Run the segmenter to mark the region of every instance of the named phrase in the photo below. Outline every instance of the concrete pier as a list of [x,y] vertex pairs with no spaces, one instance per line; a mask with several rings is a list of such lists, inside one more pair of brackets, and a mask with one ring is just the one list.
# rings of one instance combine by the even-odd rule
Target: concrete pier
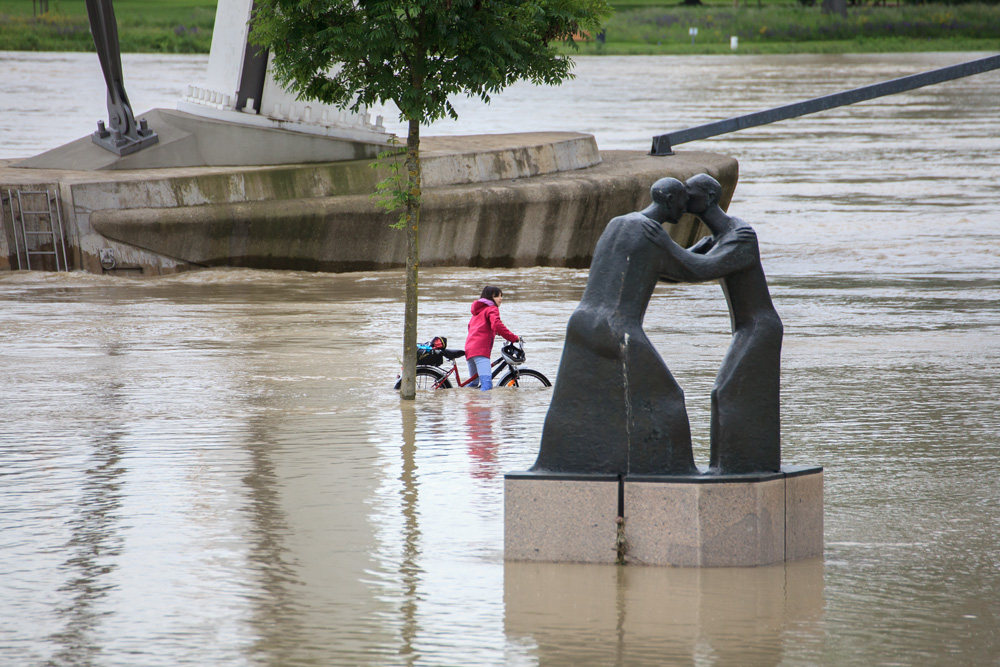
[[[326,271],[372,270],[404,267],[405,236],[388,226],[396,218],[378,209],[369,198],[379,177],[369,156],[332,162],[245,167],[211,166],[128,168],[96,166],[88,145],[61,154],[50,152],[43,161],[0,160],[0,270],[18,269],[17,250],[24,252],[17,212],[10,202],[16,191],[45,191],[61,215],[71,268],[83,271],[155,275],[213,266]],[[611,217],[647,206],[649,184],[665,175],[683,179],[703,171],[722,182],[727,204],[736,186],[739,168],[734,158],[707,152],[683,152],[667,157],[652,157],[638,151],[599,151],[591,135],[567,132],[425,138],[422,142],[424,181],[420,241],[423,266],[588,266],[595,242]],[[670,231],[678,241],[686,245],[699,236],[698,223],[689,217]],[[180,138],[176,146],[192,152],[192,141]],[[31,268],[47,268],[44,258],[34,257]]]
[[505,474],[505,561],[616,563],[684,567],[754,567],[818,556],[823,554],[823,472],[819,466],[783,466],[779,472],[752,475],[626,476],[578,475],[526,472]]

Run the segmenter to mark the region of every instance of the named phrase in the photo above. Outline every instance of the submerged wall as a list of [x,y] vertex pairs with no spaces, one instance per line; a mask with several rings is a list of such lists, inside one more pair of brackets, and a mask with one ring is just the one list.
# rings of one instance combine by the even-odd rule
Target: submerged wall
[[[396,216],[382,212],[368,198],[378,177],[366,160],[334,163],[263,168],[218,167],[100,172],[77,172],[0,166],[0,195],[12,188],[49,188],[58,194],[73,268],[94,272],[169,273],[203,266],[236,266],[256,268],[331,271],[372,270],[404,266],[405,234],[389,226]],[[726,204],[735,189],[738,167],[735,159],[711,153],[689,152],[661,158],[630,151],[598,152],[592,136],[571,133],[432,138],[425,140],[424,160],[425,183],[420,233],[421,263],[426,266],[587,266],[599,235],[610,218],[648,205],[650,183],[666,175],[683,179],[700,172],[710,173],[724,185]],[[5,204],[4,235],[0,235],[0,268],[17,268],[9,230],[10,214]],[[688,218],[671,233],[684,245],[698,236],[697,222]]]

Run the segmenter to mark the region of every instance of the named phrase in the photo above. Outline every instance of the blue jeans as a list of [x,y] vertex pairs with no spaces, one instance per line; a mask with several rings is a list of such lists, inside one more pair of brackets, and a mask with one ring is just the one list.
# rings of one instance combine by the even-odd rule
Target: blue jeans
[[490,390],[492,387],[491,366],[489,358],[484,356],[467,357],[470,377],[478,373],[479,379],[473,382],[470,386],[477,386],[484,391]]

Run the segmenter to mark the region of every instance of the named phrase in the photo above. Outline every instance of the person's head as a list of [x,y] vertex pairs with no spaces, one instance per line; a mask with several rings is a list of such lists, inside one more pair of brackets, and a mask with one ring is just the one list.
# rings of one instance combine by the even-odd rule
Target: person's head
[[500,304],[500,300],[502,297],[502,291],[499,287],[488,285],[483,288],[480,298],[483,299],[487,299],[498,305]]
[[688,196],[687,210],[692,213],[699,214],[718,204],[722,194],[722,189],[720,183],[712,177],[703,173],[692,177],[686,181],[686,188]]
[[652,204],[641,212],[642,214],[659,223],[667,222],[675,224],[686,211],[687,199],[687,192],[683,183],[676,179],[667,177],[657,180],[651,187],[650,191],[652,200]]

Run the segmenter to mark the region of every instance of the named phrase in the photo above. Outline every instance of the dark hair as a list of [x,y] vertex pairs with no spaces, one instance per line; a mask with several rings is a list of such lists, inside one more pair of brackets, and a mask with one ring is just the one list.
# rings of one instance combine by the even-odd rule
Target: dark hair
[[502,291],[499,287],[488,285],[483,288],[480,298],[483,299],[487,299],[495,303],[495,298],[498,296],[502,296]]

